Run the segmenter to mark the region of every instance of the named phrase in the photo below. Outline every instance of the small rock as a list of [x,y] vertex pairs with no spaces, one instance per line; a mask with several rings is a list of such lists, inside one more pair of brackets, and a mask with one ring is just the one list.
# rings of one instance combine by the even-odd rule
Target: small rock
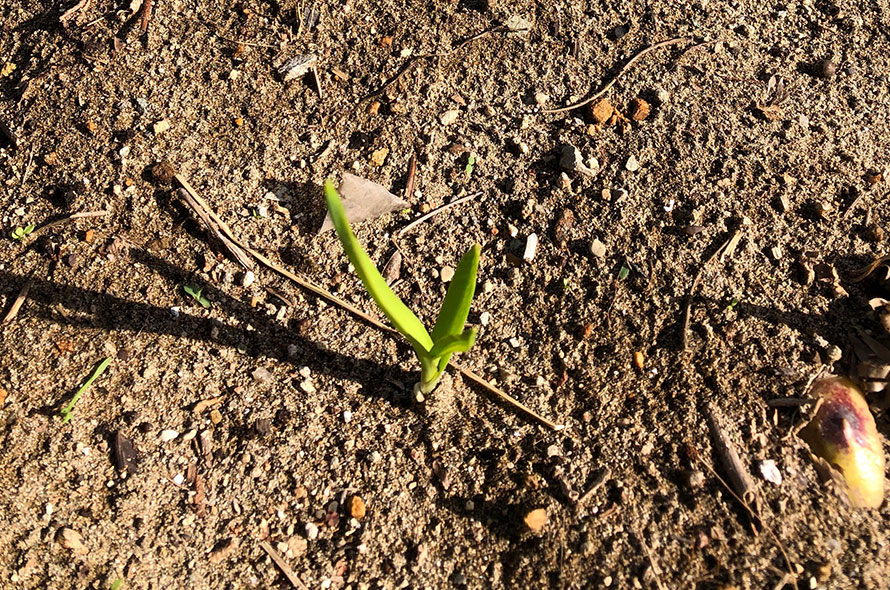
[[309,394],[313,394],[317,391],[312,382],[311,379],[305,379],[300,382],[299,386],[305,393]]
[[254,426],[254,432],[261,437],[267,436],[270,434],[272,429],[271,424],[271,420],[267,418],[260,418],[255,421]]
[[383,166],[387,157],[389,153],[389,149],[385,147],[379,149],[374,151],[371,156],[371,163],[378,167]]
[[62,547],[70,550],[76,554],[81,555],[85,555],[89,553],[89,549],[85,544],[82,536],[76,530],[66,527],[62,527],[57,531],[55,539]]
[[815,63],[813,70],[816,76],[825,79],[829,79],[833,77],[837,70],[837,65],[832,59],[823,59]]
[[536,233],[533,233],[528,236],[525,247],[523,255],[523,260],[527,262],[531,262],[535,255],[538,242],[538,237]]
[[669,100],[670,96],[669,92],[664,89],[658,89],[656,92],[656,98],[660,104],[665,104]]
[[781,485],[783,478],[774,460],[765,460],[760,462],[759,469],[764,479],[776,485]]
[[178,486],[181,486],[185,480],[184,476],[180,473],[175,475],[172,479],[173,483]]
[[636,121],[641,121],[647,118],[650,112],[650,105],[644,100],[640,98],[634,98],[630,104],[629,112],[630,118]]
[[883,228],[879,225],[875,223],[870,223],[866,228],[864,234],[865,239],[869,241],[877,243],[883,241],[884,237],[884,232]]
[[602,99],[591,108],[591,116],[598,125],[605,125],[611,118],[614,113],[614,108],[607,99]]
[[171,125],[168,119],[163,119],[158,121],[153,124],[153,130],[155,135],[159,135],[167,131]]
[[540,509],[535,509],[527,513],[524,518],[524,521],[529,530],[535,533],[541,532],[549,520],[549,517],[545,508],[538,508]]
[[308,540],[315,540],[319,534],[319,530],[318,526],[311,522],[310,522],[305,525],[306,535]]
[[692,470],[685,473],[685,483],[690,489],[695,490],[702,488],[704,485],[706,480],[703,472],[696,470]]
[[223,419],[222,414],[215,408],[210,411],[210,419],[212,424],[216,425],[220,423]]
[[175,439],[179,436],[178,432],[174,430],[163,430],[160,434],[159,438],[162,443],[171,441]]
[[571,144],[566,144],[561,147],[560,166],[564,169],[575,172],[591,177],[595,176],[595,171],[584,164],[582,154],[578,148]]
[[548,458],[558,457],[562,457],[562,451],[560,447],[556,444],[552,444],[547,447],[547,454]]
[[346,410],[342,412],[342,418],[344,423],[350,423],[352,419],[353,415],[351,411],[350,410]]
[[272,373],[263,367],[258,367],[252,372],[252,376],[255,381],[262,383],[267,383],[271,381],[273,377]]
[[546,104],[549,100],[549,96],[542,92],[537,92],[534,96],[534,100],[537,105],[542,106]]
[[556,243],[562,245],[569,240],[571,230],[574,224],[575,218],[572,209],[561,209],[554,227],[554,238]]
[[625,164],[625,169],[631,172],[637,172],[640,168],[640,163],[634,155],[630,155],[627,160]]
[[482,312],[479,317],[479,318],[481,325],[486,326],[488,325],[490,321],[491,315],[490,313],[486,311],[487,312]]
[[364,500],[359,496],[355,495],[351,497],[350,506],[350,513],[353,518],[360,520],[366,515],[366,506]]
[[461,112],[457,109],[450,109],[440,114],[439,119],[440,123],[445,126],[452,125],[458,118]]
[[255,276],[253,272],[249,270],[245,271],[241,278],[241,285],[246,288],[252,285],[255,281]]
[[773,246],[770,250],[770,255],[775,261],[779,261],[783,256],[783,249],[779,246]]
[[306,551],[308,547],[308,543],[306,539],[298,536],[294,536],[287,540],[288,549],[294,558],[302,556]]
[[603,258],[606,253],[606,248],[604,244],[598,239],[594,239],[591,244],[590,250],[592,255],[598,258]]
[[448,283],[453,279],[455,272],[454,268],[447,266],[443,266],[440,271],[440,277],[443,282]]

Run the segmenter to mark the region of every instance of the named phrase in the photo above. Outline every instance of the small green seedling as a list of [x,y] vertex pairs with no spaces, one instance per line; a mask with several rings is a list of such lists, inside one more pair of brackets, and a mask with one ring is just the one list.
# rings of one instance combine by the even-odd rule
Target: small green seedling
[[618,280],[624,280],[628,277],[630,273],[630,269],[626,266],[622,265],[620,268],[618,275]]
[[110,587],[110,590],[121,590],[122,586],[123,586],[124,580],[121,578],[116,578],[112,583]]
[[434,390],[453,353],[468,351],[476,341],[477,329],[464,329],[476,285],[476,278],[481,248],[479,244],[472,246],[460,260],[448,289],[432,333],[429,333],[421,321],[392,291],[356,238],[347,220],[343,206],[333,182],[329,178],[324,185],[328,209],[334,226],[345,251],[367,291],[392,324],[411,343],[421,365],[421,378],[414,390],[415,400],[420,401]]
[[104,373],[111,361],[111,357],[104,359],[95,369],[81,387],[74,395],[69,403],[59,412],[63,423],[67,423],[71,419],[73,410],[75,405],[83,394],[87,391],[95,380]]
[[12,231],[11,236],[14,240],[21,240],[31,234],[35,229],[35,224],[30,224],[24,227],[17,227]]
[[203,289],[195,286],[188,285],[184,285],[183,288],[184,292],[189,295],[204,308],[209,308],[211,305],[210,301],[201,294]]
[[470,178],[473,172],[476,161],[476,156],[473,152],[469,156],[467,164],[465,168],[465,174],[467,178]]

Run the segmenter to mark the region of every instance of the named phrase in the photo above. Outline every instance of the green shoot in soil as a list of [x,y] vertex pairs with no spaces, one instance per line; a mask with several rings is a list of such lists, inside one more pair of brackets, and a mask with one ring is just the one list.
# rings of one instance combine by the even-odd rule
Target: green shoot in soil
[[110,587],[110,590],[120,590],[123,584],[124,580],[122,578],[118,578],[113,581],[113,582]]
[[421,365],[421,380],[415,388],[415,398],[419,401],[434,390],[449,361],[452,354],[469,350],[475,342],[477,329],[464,329],[475,289],[481,246],[475,243],[460,260],[448,289],[432,333],[428,332],[422,322],[392,291],[356,238],[350,227],[337,191],[329,178],[325,183],[325,192],[328,208],[336,231],[346,253],[367,291],[392,324],[411,343]]
[[75,405],[82,395],[89,389],[92,384],[107,368],[111,361],[110,357],[103,360],[95,369],[86,381],[74,395],[68,405],[63,408],[60,412],[63,424],[68,422],[71,419],[73,410]]
[[14,240],[22,240],[33,232],[35,228],[35,224],[29,224],[23,228],[21,227],[17,227],[12,231],[11,236]]
[[183,288],[184,292],[189,295],[204,308],[209,308],[211,305],[210,301],[201,294],[203,289],[195,286],[188,285],[184,285]]

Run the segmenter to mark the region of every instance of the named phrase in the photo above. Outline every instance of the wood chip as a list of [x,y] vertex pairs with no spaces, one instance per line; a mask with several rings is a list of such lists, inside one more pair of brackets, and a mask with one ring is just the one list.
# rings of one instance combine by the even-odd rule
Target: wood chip
[[21,290],[3,319],[1,323],[5,323],[14,319],[18,314],[23,304],[27,297],[33,282],[32,280],[29,280],[22,288]]
[[116,467],[124,474],[129,475],[134,475],[137,471],[138,454],[131,440],[126,437],[119,431],[115,435],[113,443]]
[[80,555],[84,555],[88,554],[90,550],[85,544],[82,536],[76,530],[66,527],[62,527],[56,532],[55,540],[63,547],[70,550],[76,554]]
[[219,404],[223,402],[225,398],[224,396],[219,396],[219,397],[202,400],[198,402],[195,406],[193,410],[195,414],[201,414],[207,409],[211,407]]

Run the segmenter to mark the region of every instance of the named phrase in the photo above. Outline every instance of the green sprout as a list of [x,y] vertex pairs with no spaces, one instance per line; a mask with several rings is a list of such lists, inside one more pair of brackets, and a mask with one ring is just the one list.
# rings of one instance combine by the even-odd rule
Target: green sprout
[[201,294],[203,289],[196,286],[184,285],[183,288],[184,292],[189,295],[198,303],[205,308],[209,308],[211,305],[210,301]]
[[328,178],[324,186],[327,205],[334,227],[346,253],[366,289],[377,305],[393,325],[411,344],[421,365],[421,375],[419,383],[415,385],[414,394],[416,401],[420,402],[434,390],[452,355],[469,350],[475,342],[477,332],[476,328],[464,329],[475,289],[481,246],[475,243],[462,257],[449,286],[433,330],[430,334],[421,321],[392,291],[356,238],[347,220],[343,206],[333,182]]
[[475,153],[471,153],[468,158],[467,164],[465,168],[465,175],[469,179],[473,172],[476,161],[476,157]]
[[622,280],[626,279],[629,275],[630,273],[630,269],[626,266],[622,265],[620,268],[618,275],[618,280]]
[[124,582],[124,580],[120,577],[115,579],[112,583],[110,587],[110,590],[119,590],[121,589]]
[[35,229],[35,224],[30,224],[24,227],[17,227],[12,231],[11,236],[14,240],[21,240],[31,234]]
[[71,400],[60,412],[63,423],[67,423],[71,419],[73,410],[75,405],[83,394],[87,391],[95,380],[104,373],[111,361],[111,357],[104,359],[95,369],[89,377],[73,396]]

